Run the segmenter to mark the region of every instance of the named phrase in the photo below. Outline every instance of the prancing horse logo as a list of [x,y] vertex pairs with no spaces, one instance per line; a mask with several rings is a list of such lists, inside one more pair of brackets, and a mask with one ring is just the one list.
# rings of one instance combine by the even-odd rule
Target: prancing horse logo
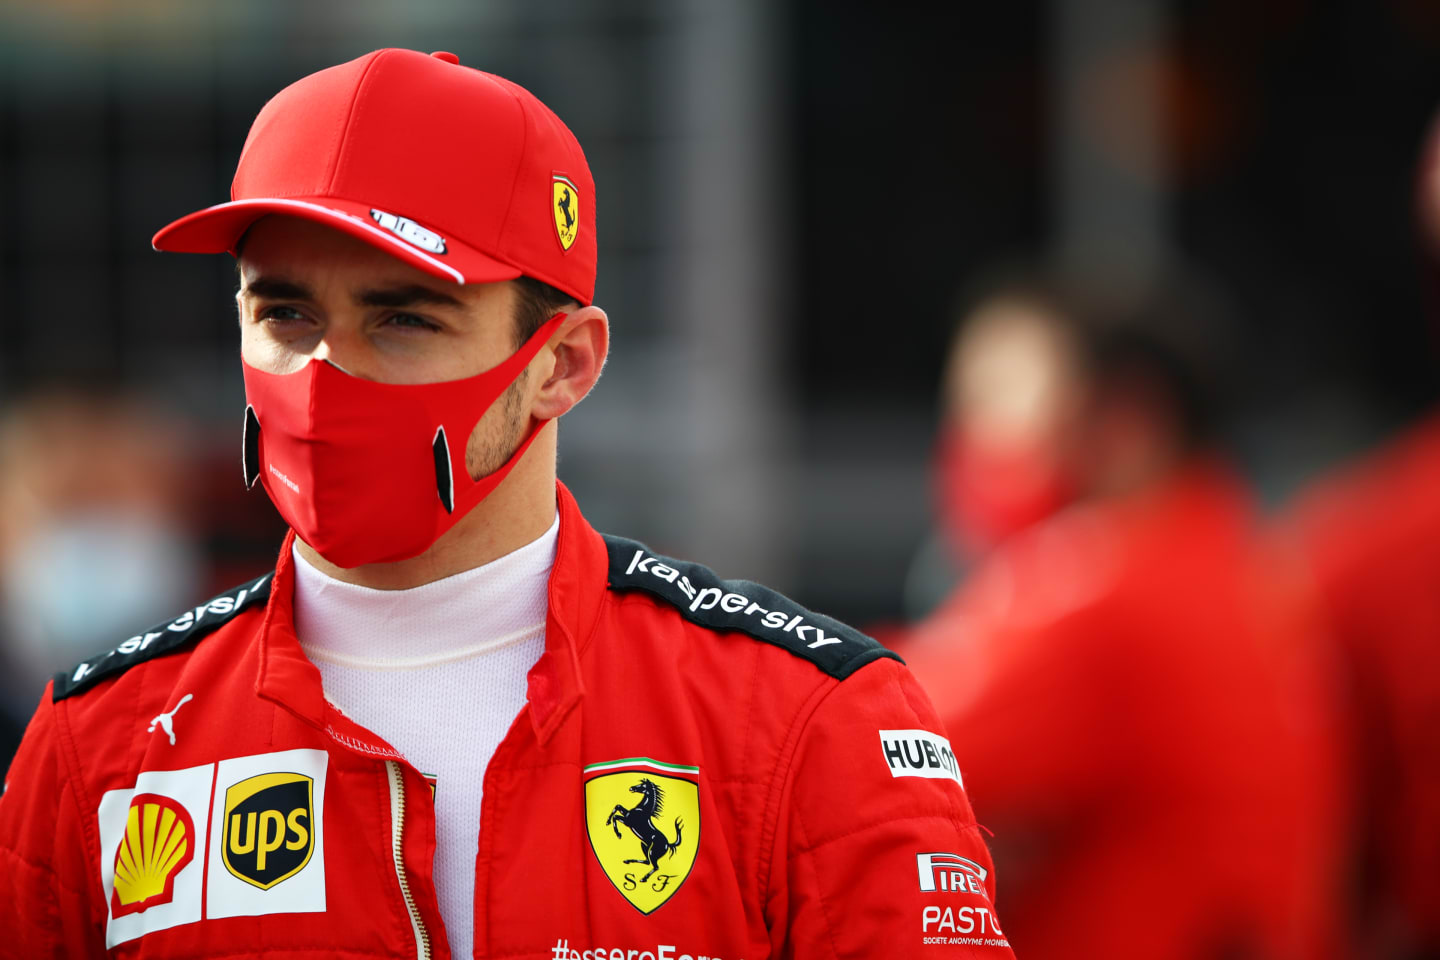
[[703,826],[699,767],[645,757],[631,757],[589,764],[583,768],[586,833],[599,866],[619,894],[643,914],[649,915],[675,896],[695,866],[702,843]]
[[552,213],[557,237],[564,252],[568,252],[576,241],[580,224],[579,194],[575,184],[566,177],[556,174],[552,180]]
[[646,864],[651,869],[640,878],[641,884],[656,872],[662,856],[672,856],[682,843],[683,818],[674,819],[675,841],[671,843],[654,821],[663,812],[664,792],[656,783],[648,778],[642,778],[638,783],[630,787],[630,791],[642,794],[641,800],[631,809],[617,803],[606,820],[607,826],[611,826],[617,838],[621,838],[620,823],[629,828],[640,842],[643,859],[624,859],[625,864]]

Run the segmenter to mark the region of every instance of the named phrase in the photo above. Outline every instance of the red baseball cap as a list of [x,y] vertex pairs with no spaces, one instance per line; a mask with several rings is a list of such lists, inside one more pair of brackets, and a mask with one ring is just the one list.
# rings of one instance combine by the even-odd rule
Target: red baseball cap
[[288,86],[266,104],[251,126],[232,184],[231,201],[195,212],[162,228],[151,241],[158,251],[231,254],[250,225],[267,214],[298,216],[339,229],[433,275],[458,283],[494,282],[526,275],[562,290],[584,304],[592,303],[596,270],[595,195],[592,177],[578,141],[558,117],[525,88],[497,76],[460,65],[454,54],[383,49],[308,76]]

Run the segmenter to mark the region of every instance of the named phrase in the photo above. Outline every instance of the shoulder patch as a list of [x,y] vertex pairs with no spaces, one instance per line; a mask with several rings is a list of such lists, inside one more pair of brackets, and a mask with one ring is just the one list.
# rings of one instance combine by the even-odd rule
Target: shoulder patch
[[657,555],[639,542],[607,535],[610,589],[618,591],[643,590],[675,606],[686,619],[711,629],[736,631],[783,648],[797,656],[810,661],[829,675],[843,680],[864,665],[884,657],[903,662],[900,657],[870,637],[831,618],[809,610],[773,590],[750,581],[721,579],[705,566]]
[[82,662],[70,670],[57,673],[54,678],[53,700],[57,701],[84,691],[107,678],[124,672],[136,664],[161,656],[213,631],[246,609],[269,598],[272,572],[187,610],[171,621],[157,625],[126,640],[113,649]]

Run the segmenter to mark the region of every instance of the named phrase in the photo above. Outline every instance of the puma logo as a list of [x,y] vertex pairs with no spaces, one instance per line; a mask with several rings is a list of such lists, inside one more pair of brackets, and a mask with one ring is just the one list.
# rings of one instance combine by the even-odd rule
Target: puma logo
[[174,716],[184,704],[193,698],[191,694],[186,694],[179,701],[173,709],[157,716],[150,723],[147,732],[154,732],[158,725],[168,737],[171,745],[175,745],[176,741],[173,726],[173,720]]

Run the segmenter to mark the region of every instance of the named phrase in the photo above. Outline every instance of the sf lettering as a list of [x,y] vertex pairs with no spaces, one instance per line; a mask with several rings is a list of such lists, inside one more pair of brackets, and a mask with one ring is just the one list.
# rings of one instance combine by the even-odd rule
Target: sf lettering
[[229,850],[234,855],[256,854],[256,871],[265,871],[268,855],[282,848],[292,851],[302,850],[309,845],[309,831],[303,822],[308,820],[308,811],[302,806],[290,811],[287,817],[278,810],[264,810],[243,815],[239,813],[232,814],[229,835]]
[[[647,884],[651,890],[658,893],[663,892],[677,875],[656,873]],[[622,886],[627,891],[634,891],[640,883],[632,872],[624,873]]]
[[925,906],[922,915],[922,933],[947,932],[959,934],[992,934],[998,937],[1003,936],[994,913],[986,907],[962,907],[958,908],[931,906]]

